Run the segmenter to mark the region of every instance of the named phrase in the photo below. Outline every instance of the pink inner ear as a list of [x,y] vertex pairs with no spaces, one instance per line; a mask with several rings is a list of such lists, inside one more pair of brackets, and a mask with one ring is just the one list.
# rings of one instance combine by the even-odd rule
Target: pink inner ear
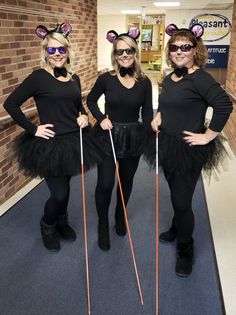
[[42,26],[43,27],[40,26],[36,28],[36,33],[39,38],[44,38],[48,33],[47,29],[46,28]]
[[65,23],[60,26],[62,27],[60,27],[63,32],[63,33],[68,34],[72,31],[72,28],[70,24],[69,23]]
[[194,25],[191,29],[191,30],[197,38],[202,36],[204,32],[204,31],[203,27],[199,24]]
[[128,32],[128,35],[135,39],[139,37],[140,33],[139,29],[136,27],[131,27]]
[[113,32],[108,32],[106,38],[109,42],[113,43],[116,39],[117,38],[117,34]]
[[166,28],[166,30],[165,30],[168,35],[171,36],[178,30],[177,26],[174,24],[169,24]]

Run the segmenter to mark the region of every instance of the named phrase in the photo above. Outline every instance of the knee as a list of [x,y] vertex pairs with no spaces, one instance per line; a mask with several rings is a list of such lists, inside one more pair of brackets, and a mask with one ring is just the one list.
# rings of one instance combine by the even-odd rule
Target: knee
[[59,204],[67,201],[69,197],[69,192],[65,191],[64,192],[56,193],[52,194],[52,198],[58,203],[59,203]]
[[172,196],[171,201],[172,199],[172,203],[174,210],[180,213],[184,213],[190,209],[191,209],[191,203],[189,204],[190,203],[186,201],[186,198],[179,196]]

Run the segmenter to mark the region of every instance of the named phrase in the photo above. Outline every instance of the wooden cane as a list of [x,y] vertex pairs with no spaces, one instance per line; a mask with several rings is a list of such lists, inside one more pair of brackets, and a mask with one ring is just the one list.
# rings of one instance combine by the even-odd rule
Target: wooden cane
[[118,163],[116,157],[113,140],[111,131],[109,128],[109,132],[111,143],[113,154],[115,164],[116,168],[116,173],[118,181],[120,192],[123,208],[125,219],[128,235],[128,237],[130,245],[132,255],[133,263],[135,271],[138,288],[141,303],[143,306],[143,300],[140,282],[138,272],[135,256],[134,251],[133,245],[131,237],[130,229],[128,219],[126,208],[125,204],[124,199],[121,182],[120,179],[118,167]]
[[81,168],[82,188],[82,194],[83,212],[84,232],[85,251],[86,265],[86,270],[87,290],[87,296],[88,310],[88,314],[90,315],[91,311],[90,302],[90,291],[89,276],[89,272],[88,253],[87,232],[86,213],[86,208],[85,193],[84,174],[83,152],[82,132],[82,128],[80,128],[80,139],[81,159]]
[[159,233],[159,229],[158,225],[159,219],[158,198],[159,192],[159,188],[158,183],[159,185],[158,178],[158,135],[159,131],[157,131],[156,134],[156,315],[158,315],[159,303],[158,294],[158,290],[159,286],[158,285],[159,279],[158,275],[159,271],[159,245],[158,247],[159,241],[158,237]]

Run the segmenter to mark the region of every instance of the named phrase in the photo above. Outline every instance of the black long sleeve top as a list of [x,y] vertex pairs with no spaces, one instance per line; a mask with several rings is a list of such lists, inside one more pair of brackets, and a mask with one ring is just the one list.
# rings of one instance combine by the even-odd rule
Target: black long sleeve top
[[172,134],[181,134],[185,130],[193,132],[201,132],[204,127],[206,111],[209,106],[213,108],[213,114],[209,126],[210,129],[216,132],[220,132],[223,128],[232,110],[232,104],[226,93],[210,74],[202,69],[198,69],[194,73],[185,75],[180,81],[176,82],[171,79],[171,74],[168,75],[163,81],[162,91],[159,97],[159,106],[158,110],[161,112],[162,122],[162,128]]
[[69,133],[78,130],[77,118],[80,112],[85,115],[86,113],[82,105],[80,81],[78,76],[74,74],[71,81],[64,82],[60,81],[43,69],[39,69],[31,73],[8,97],[3,105],[6,110],[19,125],[33,135],[37,132],[37,126],[32,123],[31,121],[26,118],[20,107],[25,101],[32,97],[34,98],[38,112],[41,125],[42,124],[53,124],[54,128],[51,129],[56,133],[56,135]]
[[[126,88],[119,80],[117,76],[108,72],[99,76],[88,96],[87,101],[88,107],[99,123],[108,115],[109,119],[112,121],[121,123],[136,122],[139,120],[140,113],[144,125],[149,124],[153,118],[152,99],[152,88],[150,80],[146,77],[137,80],[132,88]],[[105,96],[105,115],[101,112],[98,106],[98,100],[103,93]]]

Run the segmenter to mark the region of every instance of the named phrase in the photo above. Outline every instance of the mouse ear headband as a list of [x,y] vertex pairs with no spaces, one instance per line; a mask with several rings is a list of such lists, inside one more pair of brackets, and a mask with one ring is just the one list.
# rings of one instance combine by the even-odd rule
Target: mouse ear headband
[[166,27],[165,31],[170,37],[178,31],[189,31],[198,39],[203,35],[204,31],[204,29],[202,25],[197,23],[197,24],[192,25],[189,29],[185,28],[183,28],[179,29],[175,24],[170,24]]
[[65,38],[69,35],[72,30],[72,28],[70,24],[68,23],[63,23],[61,24],[57,24],[55,28],[51,30],[48,30],[45,26],[41,25],[39,25],[37,26],[35,31],[38,37],[42,39],[44,39],[48,34],[53,33],[58,33],[62,34]]
[[127,36],[131,37],[136,43],[136,39],[139,37],[140,33],[139,29],[138,28],[133,26],[134,27],[129,28],[128,32],[126,33],[122,33],[118,35],[117,31],[111,30],[107,32],[106,39],[111,43],[112,43],[118,38],[122,36]]

